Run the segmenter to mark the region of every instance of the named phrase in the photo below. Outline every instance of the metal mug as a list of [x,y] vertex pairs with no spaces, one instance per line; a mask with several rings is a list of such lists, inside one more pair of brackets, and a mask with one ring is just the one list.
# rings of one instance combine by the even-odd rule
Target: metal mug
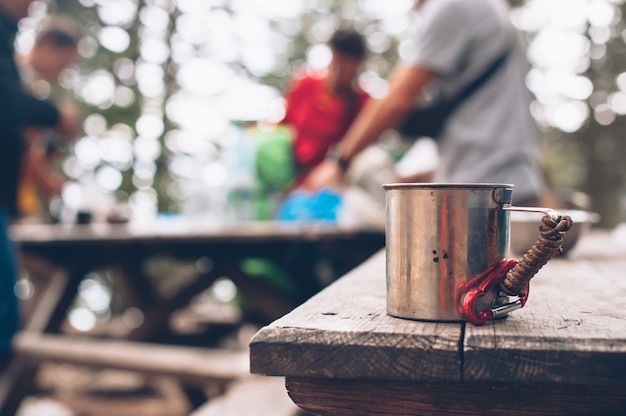
[[[561,217],[557,211],[547,208],[511,207],[513,185],[483,183],[475,184],[402,183],[384,185],[387,209],[386,224],[386,255],[387,313],[393,316],[418,320],[455,322],[468,320],[461,312],[460,304],[463,294],[471,280],[495,265],[504,261],[509,254],[510,226],[509,210],[542,212],[555,220]],[[517,299],[512,301],[509,297],[495,291],[480,298],[477,308],[491,310],[490,317],[504,316],[523,305],[524,300]]]

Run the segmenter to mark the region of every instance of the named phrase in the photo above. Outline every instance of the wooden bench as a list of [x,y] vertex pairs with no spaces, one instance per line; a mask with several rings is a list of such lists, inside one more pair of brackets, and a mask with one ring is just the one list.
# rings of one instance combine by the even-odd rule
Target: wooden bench
[[172,378],[190,389],[206,387],[210,384],[222,392],[230,382],[243,377],[249,377],[249,351],[227,350],[164,345],[76,336],[56,335],[24,331],[13,338],[14,356],[8,367],[0,376],[0,414],[14,414],[23,398],[33,390],[33,380],[39,364],[46,362],[66,363],[94,368],[116,369],[135,372],[148,376],[163,376]]
[[204,384],[209,381],[228,382],[249,374],[249,360],[248,351],[237,351],[190,347],[162,345],[156,344],[80,337],[23,332],[15,336],[14,345],[16,359],[35,364],[43,362],[60,362],[99,368],[123,369],[149,375],[171,376],[184,384]]
[[118,369],[137,372],[149,376],[165,376],[173,378],[186,385],[203,385],[213,381],[227,386],[224,394],[213,398],[194,412],[192,416],[239,416],[244,415],[267,416],[301,416],[300,410],[289,398],[284,387],[284,378],[251,376],[249,372],[249,352],[162,345],[156,344],[61,335],[54,335],[30,332],[22,332],[13,340],[17,360],[32,364],[39,364],[45,362],[57,362],[99,368]]

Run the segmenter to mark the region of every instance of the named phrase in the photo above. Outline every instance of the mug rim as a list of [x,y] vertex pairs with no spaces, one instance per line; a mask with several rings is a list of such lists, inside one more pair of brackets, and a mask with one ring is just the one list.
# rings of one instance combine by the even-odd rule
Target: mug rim
[[513,188],[514,184],[492,183],[389,183],[381,185],[385,190],[402,189],[439,189],[443,188],[450,189],[483,189],[506,188]]

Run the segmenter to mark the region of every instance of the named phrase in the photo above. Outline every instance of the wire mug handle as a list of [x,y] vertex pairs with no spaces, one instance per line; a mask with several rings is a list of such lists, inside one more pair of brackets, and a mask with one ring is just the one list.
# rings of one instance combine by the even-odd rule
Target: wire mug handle
[[573,223],[572,218],[566,215],[562,215],[557,211],[551,208],[529,207],[516,207],[509,204],[505,204],[502,210],[512,211],[540,212],[545,214],[542,218],[539,228],[540,236],[533,246],[528,250],[520,260],[512,269],[508,271],[504,279],[498,285],[500,290],[508,295],[523,297],[527,296],[527,290],[530,281],[541,268],[554,256],[561,253],[564,233],[571,229]]
[[[569,230],[573,224],[571,217],[561,215],[558,211],[548,208],[522,207],[514,207],[505,202],[503,209],[509,211],[513,210],[544,213],[541,224],[539,228],[540,236],[536,243],[528,250],[521,260],[510,259],[501,261],[475,277],[460,287],[461,298],[460,307],[460,314],[473,325],[481,325],[488,321],[507,314],[524,306],[528,298],[531,279],[547,261],[562,250],[563,234]],[[518,298],[501,305],[483,310],[477,306],[481,298],[495,292],[499,296],[514,296]]]

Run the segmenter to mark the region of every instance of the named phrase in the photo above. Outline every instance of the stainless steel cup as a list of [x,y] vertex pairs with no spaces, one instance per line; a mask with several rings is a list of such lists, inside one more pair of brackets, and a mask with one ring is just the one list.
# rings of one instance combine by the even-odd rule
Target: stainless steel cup
[[[529,208],[511,207],[513,186],[505,184],[467,184],[405,183],[384,185],[387,206],[386,247],[387,313],[393,316],[421,320],[446,321],[463,321],[459,305],[462,287],[473,278],[509,256],[510,227],[509,210],[539,211],[556,218],[559,212],[544,208]],[[509,300],[486,296],[479,307],[496,308]]]

